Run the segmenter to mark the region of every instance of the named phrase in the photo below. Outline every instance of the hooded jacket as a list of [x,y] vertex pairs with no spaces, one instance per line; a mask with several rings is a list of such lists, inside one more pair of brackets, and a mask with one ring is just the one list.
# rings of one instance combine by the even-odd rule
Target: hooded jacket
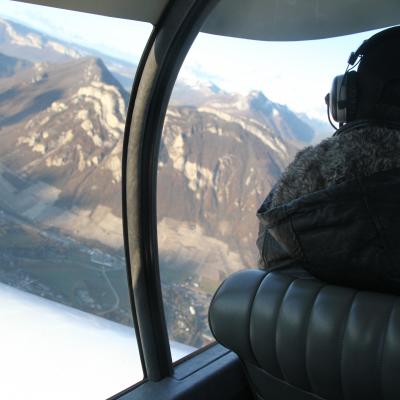
[[363,121],[347,125],[333,136],[314,147],[309,147],[300,152],[286,170],[258,211],[260,229],[257,243],[260,253],[260,263],[263,268],[283,271],[292,274],[309,274],[329,283],[378,291],[400,293],[400,126],[371,121]]

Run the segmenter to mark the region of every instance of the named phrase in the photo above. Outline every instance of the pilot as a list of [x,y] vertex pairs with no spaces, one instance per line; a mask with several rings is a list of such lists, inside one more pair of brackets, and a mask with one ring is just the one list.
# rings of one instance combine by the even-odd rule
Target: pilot
[[395,293],[400,294],[400,50],[400,27],[393,27],[378,33],[366,41],[350,56],[345,73],[334,79],[331,91],[327,96],[328,112],[340,125],[333,136],[314,146],[310,146],[299,152],[278,181],[258,211],[260,226],[257,243],[260,253],[260,267],[270,270],[279,270],[283,273],[304,277],[317,278],[329,283],[362,289]]

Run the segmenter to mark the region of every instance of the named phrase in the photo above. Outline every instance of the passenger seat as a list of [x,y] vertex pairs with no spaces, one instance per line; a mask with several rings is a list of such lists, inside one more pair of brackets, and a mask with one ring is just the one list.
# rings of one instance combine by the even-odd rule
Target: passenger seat
[[292,277],[278,272],[269,272],[258,270],[245,270],[232,275],[224,281],[214,296],[210,307],[209,316],[210,327],[218,342],[235,352],[242,361],[257,400],[323,399],[332,400],[367,399],[376,400],[400,400],[400,302],[397,296],[364,291],[330,285],[317,280]]

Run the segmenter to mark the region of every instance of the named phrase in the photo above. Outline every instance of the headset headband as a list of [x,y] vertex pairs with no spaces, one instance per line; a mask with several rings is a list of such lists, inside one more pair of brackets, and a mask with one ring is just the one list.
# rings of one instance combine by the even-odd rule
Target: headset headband
[[351,53],[348,60],[348,65],[353,66],[359,58],[359,57],[363,57],[369,52],[371,48],[375,47],[382,39],[387,40],[391,36],[399,38],[400,32],[400,26],[394,26],[396,27],[389,28],[383,31],[377,33],[370,38],[364,41],[363,42],[356,51]]
[[[400,37],[400,26],[396,26],[382,31],[374,35],[359,46],[356,51],[351,53],[345,73],[334,78],[331,90],[325,99],[327,105],[328,117],[330,123],[336,129],[330,119],[330,112],[335,121],[339,122],[340,126],[346,123],[354,121],[360,117],[365,118],[378,115],[378,111],[379,100],[386,85],[391,81],[400,79],[400,70],[389,67],[389,64],[396,58],[395,66],[399,64],[399,55],[396,47]],[[354,68],[359,65],[358,71],[354,71]],[[387,104],[381,104],[386,108]],[[378,70],[382,67],[382,71]]]

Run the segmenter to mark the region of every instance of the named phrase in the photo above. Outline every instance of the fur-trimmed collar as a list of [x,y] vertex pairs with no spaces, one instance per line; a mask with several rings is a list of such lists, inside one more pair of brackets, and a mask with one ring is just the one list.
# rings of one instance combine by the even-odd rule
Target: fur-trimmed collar
[[326,139],[317,145],[308,147],[299,152],[276,184],[270,206],[275,207],[288,203],[293,200],[333,185],[363,176],[369,176],[381,171],[384,171],[400,167],[400,124],[396,122],[390,123],[381,123],[377,121],[366,121],[348,124],[337,131],[333,137]]

